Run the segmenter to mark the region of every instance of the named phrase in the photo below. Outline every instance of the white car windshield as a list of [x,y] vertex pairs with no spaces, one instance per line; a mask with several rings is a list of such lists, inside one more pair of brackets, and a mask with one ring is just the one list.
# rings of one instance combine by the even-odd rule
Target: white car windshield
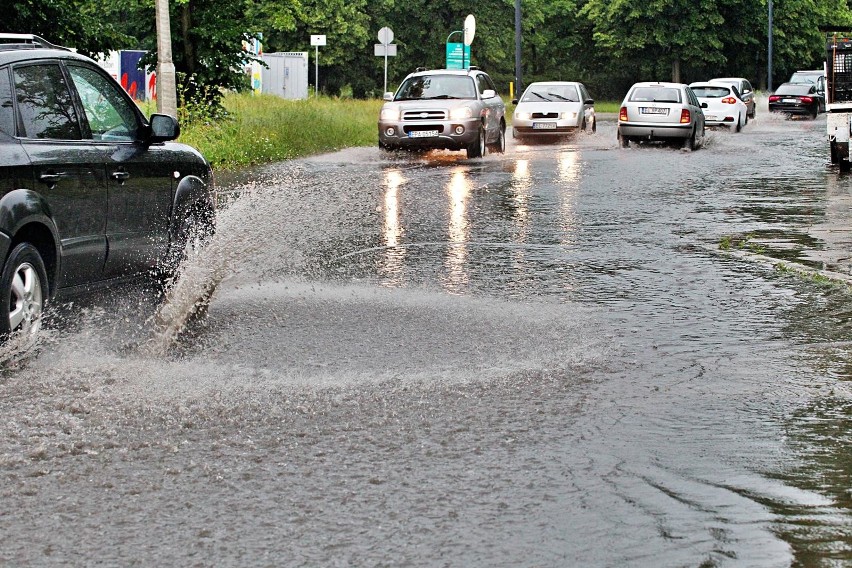
[[629,100],[637,102],[681,103],[680,89],[668,87],[659,87],[653,86],[651,87],[638,87],[632,92]]
[[580,102],[580,98],[577,89],[574,85],[533,85],[526,90],[520,102]]
[[818,74],[808,73],[794,73],[791,77],[789,82],[794,83],[805,83],[816,84],[819,76]]
[[718,86],[695,86],[691,87],[696,96],[700,98],[722,98],[727,96],[731,93],[730,88]]
[[471,77],[460,75],[424,75],[407,78],[399,89],[394,100],[398,101],[413,100],[454,99],[476,99],[476,87]]

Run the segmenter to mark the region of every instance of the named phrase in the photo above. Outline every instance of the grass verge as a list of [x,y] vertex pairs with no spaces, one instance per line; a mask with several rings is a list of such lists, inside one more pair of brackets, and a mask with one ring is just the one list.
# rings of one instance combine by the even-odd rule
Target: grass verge
[[207,123],[197,122],[183,125],[179,141],[197,148],[217,170],[232,170],[240,167],[289,159],[338,150],[347,147],[377,145],[377,121],[382,100],[365,100],[335,99],[322,97],[305,100],[286,100],[273,95],[257,95],[232,93],[225,96],[224,105],[231,118]]

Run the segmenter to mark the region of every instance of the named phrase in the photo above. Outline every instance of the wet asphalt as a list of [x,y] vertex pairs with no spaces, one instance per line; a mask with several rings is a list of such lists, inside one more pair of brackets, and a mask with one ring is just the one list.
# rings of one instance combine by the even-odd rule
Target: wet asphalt
[[[0,444],[0,564],[41,566],[849,566],[852,562],[850,316],[848,211],[850,179],[828,165],[823,119],[790,122],[760,113],[742,132],[712,131],[706,148],[693,152],[658,145],[618,148],[613,119],[604,116],[596,132],[554,144],[519,145],[475,161],[457,153],[383,154],[374,148],[355,149],[219,177],[226,200],[211,247],[194,256],[167,304],[142,282],[62,305],[37,349],[7,365],[0,382],[4,435]],[[206,313],[191,319],[177,339],[165,331],[192,313],[193,300],[211,279],[219,282]]]

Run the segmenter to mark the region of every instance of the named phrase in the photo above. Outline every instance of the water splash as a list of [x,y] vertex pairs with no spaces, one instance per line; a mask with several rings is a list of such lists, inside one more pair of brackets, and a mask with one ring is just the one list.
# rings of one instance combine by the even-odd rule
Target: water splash
[[241,264],[258,254],[263,247],[267,246],[269,236],[275,233],[282,222],[281,197],[277,190],[289,183],[295,184],[300,171],[295,168],[273,182],[246,184],[234,189],[235,198],[217,213],[216,233],[204,245],[188,248],[186,259],[181,263],[177,277],[167,289],[164,299],[151,320],[152,332],[149,338],[140,348],[141,353],[151,356],[164,356],[190,323],[205,313],[220,282],[239,270]]

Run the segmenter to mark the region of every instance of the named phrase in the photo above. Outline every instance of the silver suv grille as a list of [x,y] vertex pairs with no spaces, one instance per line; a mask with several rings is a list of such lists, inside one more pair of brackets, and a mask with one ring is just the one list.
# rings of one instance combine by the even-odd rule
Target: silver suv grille
[[446,110],[437,109],[435,110],[407,111],[403,112],[403,120],[446,120],[447,114]]

